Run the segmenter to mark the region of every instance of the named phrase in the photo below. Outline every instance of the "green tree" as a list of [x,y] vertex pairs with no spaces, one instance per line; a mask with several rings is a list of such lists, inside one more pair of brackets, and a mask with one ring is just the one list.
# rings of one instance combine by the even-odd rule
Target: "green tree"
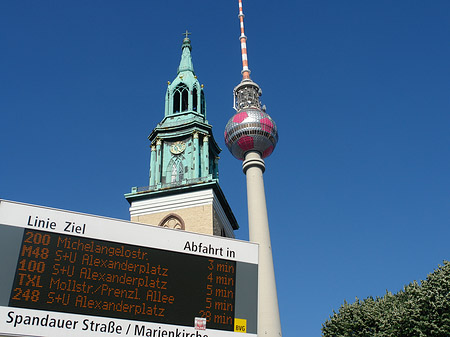
[[338,312],[334,312],[322,326],[322,337],[429,337],[450,337],[450,262],[444,261],[444,266],[440,266],[423,281],[419,284],[415,281],[406,286],[396,294],[388,292],[382,297],[373,298],[369,297],[362,301],[357,298],[354,303],[350,304],[345,301]]

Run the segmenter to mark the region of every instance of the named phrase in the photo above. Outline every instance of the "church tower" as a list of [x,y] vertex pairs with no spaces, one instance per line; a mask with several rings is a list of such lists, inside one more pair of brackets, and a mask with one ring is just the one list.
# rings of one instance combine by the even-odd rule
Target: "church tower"
[[168,86],[165,97],[165,108],[164,117],[149,135],[151,153],[149,187],[133,187],[131,193],[124,195],[130,204],[130,221],[206,234],[234,238],[233,230],[238,229],[238,225],[229,205],[219,185],[218,176],[218,164],[220,149],[213,137],[212,127],[206,119],[206,107],[204,91],[195,74],[191,56],[191,42],[186,31],[182,46],[182,54],[176,77]]

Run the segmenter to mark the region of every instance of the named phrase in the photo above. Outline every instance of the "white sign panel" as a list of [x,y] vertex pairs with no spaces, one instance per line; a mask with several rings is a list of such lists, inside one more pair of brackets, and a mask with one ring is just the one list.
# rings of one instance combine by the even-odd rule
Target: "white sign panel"
[[165,336],[184,337],[249,335],[256,336],[257,276],[258,246],[247,242],[173,230],[113,219],[0,200],[0,264],[2,271],[0,278],[0,334],[39,336],[71,336],[118,335],[160,337]]

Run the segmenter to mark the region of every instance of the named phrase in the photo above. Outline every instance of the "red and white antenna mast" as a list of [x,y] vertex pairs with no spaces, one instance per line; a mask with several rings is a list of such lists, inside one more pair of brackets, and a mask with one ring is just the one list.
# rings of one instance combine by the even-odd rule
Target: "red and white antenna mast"
[[240,38],[241,46],[242,62],[243,68],[242,70],[243,80],[249,80],[250,78],[250,71],[248,65],[247,49],[247,45],[246,44],[247,38],[244,31],[244,17],[242,4],[242,0],[239,0],[239,11],[240,29],[241,33]]

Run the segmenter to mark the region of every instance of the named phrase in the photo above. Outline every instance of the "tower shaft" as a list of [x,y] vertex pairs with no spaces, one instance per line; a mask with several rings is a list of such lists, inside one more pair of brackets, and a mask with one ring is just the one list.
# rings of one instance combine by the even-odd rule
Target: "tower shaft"
[[246,153],[243,165],[243,170],[246,176],[248,208],[249,235],[250,241],[259,244],[258,290],[258,336],[274,337],[281,336],[281,327],[276,286],[271,244],[268,217],[266,203],[263,176],[265,168],[264,161],[259,153],[254,151]]

